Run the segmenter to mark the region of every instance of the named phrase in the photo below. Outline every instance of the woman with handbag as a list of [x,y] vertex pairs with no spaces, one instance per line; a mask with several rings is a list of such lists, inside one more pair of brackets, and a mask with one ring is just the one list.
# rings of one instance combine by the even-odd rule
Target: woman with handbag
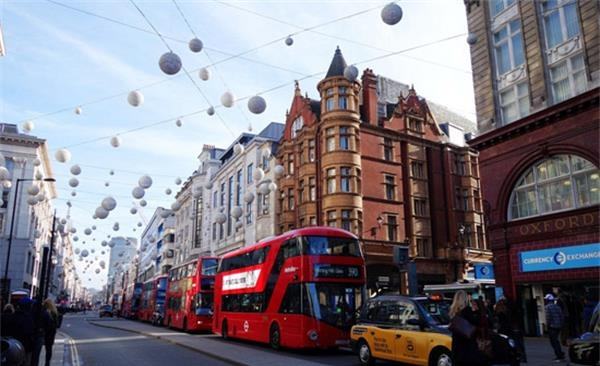
[[452,333],[452,349],[454,365],[459,366],[474,366],[487,365],[489,362],[480,350],[477,343],[476,333],[478,322],[477,316],[469,306],[469,300],[465,291],[460,290],[456,292],[451,306],[449,312],[451,319],[449,329]]

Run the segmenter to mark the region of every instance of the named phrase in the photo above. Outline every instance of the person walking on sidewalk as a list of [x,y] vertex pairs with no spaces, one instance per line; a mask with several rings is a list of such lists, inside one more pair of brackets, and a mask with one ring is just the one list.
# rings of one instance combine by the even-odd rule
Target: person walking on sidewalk
[[545,308],[547,329],[551,345],[553,347],[556,358],[553,360],[560,361],[566,359],[559,340],[561,329],[563,326],[564,318],[560,306],[555,303],[555,298],[553,294],[547,294],[544,299],[546,303]]
[[48,298],[43,303],[44,310],[48,316],[43,318],[45,319],[44,330],[45,360],[45,366],[49,366],[51,360],[53,347],[58,326],[59,322],[59,315],[55,305],[53,301]]
[[452,352],[455,366],[475,366],[486,365],[487,361],[483,354],[479,350],[475,335],[475,331],[478,323],[476,315],[469,305],[469,300],[465,291],[461,290],[456,292],[451,306],[449,312],[451,319],[449,328],[452,333]]

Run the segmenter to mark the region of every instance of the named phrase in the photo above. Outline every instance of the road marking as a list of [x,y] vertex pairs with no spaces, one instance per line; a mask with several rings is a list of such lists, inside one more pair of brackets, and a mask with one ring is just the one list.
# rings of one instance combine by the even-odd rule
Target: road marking
[[140,335],[140,336],[118,337],[106,337],[100,338],[86,339],[74,340],[73,343],[77,345],[86,344],[99,343],[112,342],[123,341],[132,340],[147,339],[148,337]]

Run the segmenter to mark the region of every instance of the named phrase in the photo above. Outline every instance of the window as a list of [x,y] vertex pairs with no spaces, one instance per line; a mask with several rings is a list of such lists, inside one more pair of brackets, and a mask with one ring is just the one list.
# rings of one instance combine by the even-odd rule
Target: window
[[[304,199],[304,181],[302,178],[299,182],[298,195],[298,203],[299,205],[303,203]],[[300,225],[300,227],[303,227],[305,225]]]
[[338,109],[348,109],[348,102],[347,91],[346,87],[339,87],[338,104]]
[[226,195],[225,188],[225,182],[222,182],[220,188],[220,206],[224,206],[225,202],[225,193]]
[[573,155],[556,155],[537,163],[525,171],[517,181],[512,193],[510,201],[509,219],[511,220],[594,205],[600,203],[600,170],[590,162],[580,157]]
[[340,170],[340,177],[341,175],[340,182],[340,188],[341,192],[351,192],[350,184],[350,180],[351,168],[349,167],[341,167]]
[[327,193],[332,194],[330,193],[335,193],[336,189],[335,168],[329,168],[331,169],[327,169]]
[[253,165],[252,163],[247,166],[247,184],[252,184],[253,182]]
[[306,290],[306,286],[297,283],[293,283],[288,285],[280,306],[279,313],[288,314],[303,314],[310,315],[311,311],[310,310],[309,296]]
[[269,165],[269,161],[270,157],[265,154],[265,155],[262,156],[262,161],[261,165],[262,169],[266,171],[269,170],[270,166]]
[[411,167],[411,176],[414,178],[424,178],[424,166],[423,162],[419,161],[411,161],[410,165]]
[[299,164],[301,165],[305,163],[304,146],[304,145],[301,141],[298,146],[299,152]]
[[219,192],[215,191],[213,193],[213,208],[216,208],[218,205],[218,193]]
[[491,16],[494,17],[506,9],[516,1],[514,0],[491,0],[489,4],[490,8]]
[[288,174],[293,175],[294,173],[294,154],[288,154]]
[[455,174],[460,175],[462,176],[466,174],[466,160],[464,155],[458,154],[454,154],[454,170]]
[[[233,181],[234,177],[232,175],[228,180],[228,200],[227,213],[231,213],[232,208],[234,205],[234,185]],[[232,229],[233,220],[230,216],[227,221],[227,235],[231,235]]]
[[523,82],[516,85],[513,85],[499,92],[499,98],[502,122],[509,123],[514,121],[529,114],[529,106],[530,108],[528,86],[527,82]]
[[478,225],[476,226],[477,244],[476,242],[477,247],[481,249],[485,249],[485,242],[483,229],[482,225]]
[[336,227],[336,211],[328,211],[327,214],[327,226],[332,227]]
[[541,3],[544,22],[544,27],[546,43],[547,48],[553,48],[567,41],[580,34],[579,22],[576,8],[577,4],[574,0],[548,0]]
[[352,210],[341,210],[342,221],[341,222],[341,228],[348,231],[351,231],[351,214]]
[[393,145],[392,140],[388,138],[384,138],[383,148],[384,150],[384,160],[388,161],[392,161],[394,160],[393,155]]
[[297,133],[303,126],[303,120],[302,116],[299,116],[293,121],[292,126],[291,137],[294,138],[296,137]]
[[397,241],[397,232],[398,228],[397,221],[397,217],[394,215],[387,215],[387,239],[390,241]]
[[432,250],[429,239],[425,238],[418,238],[416,239],[417,247],[417,254],[419,257],[423,257],[428,258],[432,257]]
[[236,197],[235,201],[237,206],[239,206],[241,202],[242,190],[242,171],[241,169],[237,171],[236,178]]
[[309,201],[316,201],[316,187],[315,178],[313,177],[309,177]]
[[466,224],[464,225],[465,229],[464,234],[463,233],[462,239],[464,243],[467,247],[472,247],[473,242],[472,233],[472,229],[470,224]]
[[287,191],[288,197],[288,208],[289,210],[293,210],[295,208],[294,189],[292,188],[288,188],[288,193]]
[[461,205],[462,209],[466,211],[469,210],[469,190],[467,189],[462,189],[462,201]]
[[340,127],[340,138],[339,142],[341,151],[342,150],[350,150],[350,128],[346,127]]
[[212,225],[212,239],[213,241],[216,240],[217,234],[217,225],[218,224],[214,223]]
[[316,157],[315,152],[315,141],[316,140],[312,139],[308,141],[308,157],[310,162],[315,162]]
[[252,224],[253,220],[252,207],[252,202],[248,202],[246,205],[246,224]]
[[326,99],[326,111],[330,111],[334,109],[334,98],[332,97],[330,97]]
[[563,61],[550,68],[550,73],[553,97],[555,102],[561,102],[585,91],[587,81],[585,73],[585,67],[583,54],[581,53]]
[[493,34],[494,49],[497,73],[499,77],[513,70],[524,63],[524,54],[521,34],[520,21],[518,20],[512,20],[503,26]]
[[311,216],[309,219],[309,225],[311,226],[315,226],[317,225],[317,221],[315,216]]
[[474,209],[475,211],[480,212],[481,212],[481,199],[480,192],[478,189],[474,189],[473,191]]
[[335,132],[334,128],[327,128],[326,131],[326,148],[327,152],[330,152],[335,150]]
[[426,217],[427,215],[427,200],[423,198],[414,198],[413,201],[414,211],[414,215],[417,216]]
[[377,103],[377,113],[378,121],[383,119],[386,118],[387,118],[387,114],[386,105],[385,103]]
[[419,120],[421,119],[413,118],[408,118],[409,124],[409,129],[413,131],[421,133],[424,132],[423,125],[423,121]]
[[384,177],[385,195],[386,199],[390,200],[394,200],[395,198],[395,177],[391,175],[385,175]]

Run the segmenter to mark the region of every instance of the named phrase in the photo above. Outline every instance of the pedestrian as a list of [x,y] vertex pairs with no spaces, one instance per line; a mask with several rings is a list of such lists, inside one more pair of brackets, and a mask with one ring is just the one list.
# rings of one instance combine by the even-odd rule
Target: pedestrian
[[48,319],[48,315],[40,301],[36,300],[33,304],[32,309],[32,314],[34,323],[34,327],[33,348],[31,360],[31,366],[38,366],[39,362],[40,355],[44,344],[45,338],[45,333],[44,333]]
[[563,314],[560,306],[555,303],[555,298],[553,294],[547,294],[544,299],[546,303],[545,308],[547,329],[550,342],[556,356],[555,361],[561,361],[566,359],[559,340],[560,333],[563,326],[564,320]]
[[487,308],[484,302],[481,298],[472,301],[471,306],[477,322],[475,334],[477,344],[479,350],[487,360],[487,364],[491,363],[493,356],[491,332],[491,321],[488,315]]
[[560,332],[560,341],[563,346],[567,346],[567,341],[570,337],[571,333],[571,315],[570,306],[571,302],[569,293],[559,288],[558,296],[555,297],[555,303],[560,307],[563,317],[562,328]]
[[19,341],[23,345],[25,352],[25,360],[24,365],[30,365],[32,357],[33,351],[35,327],[31,309],[31,299],[24,297],[17,302],[13,316],[13,322],[10,328],[10,333],[5,334],[3,329],[2,335],[12,337]]
[[55,305],[53,301],[48,298],[43,303],[44,310],[48,316],[44,318],[46,321],[44,325],[45,326],[44,333],[45,359],[45,366],[49,366],[52,355],[52,351],[54,343],[59,321],[59,315]]
[[512,323],[511,314],[505,299],[503,296],[496,304],[494,310],[494,314],[497,332],[512,338]]
[[465,291],[461,290],[455,293],[454,298],[449,313],[451,320],[449,328],[452,333],[452,351],[454,358],[454,365],[459,366],[477,366],[487,364],[487,360],[479,350],[475,335],[477,324],[477,320],[475,314],[469,306],[468,294]]

